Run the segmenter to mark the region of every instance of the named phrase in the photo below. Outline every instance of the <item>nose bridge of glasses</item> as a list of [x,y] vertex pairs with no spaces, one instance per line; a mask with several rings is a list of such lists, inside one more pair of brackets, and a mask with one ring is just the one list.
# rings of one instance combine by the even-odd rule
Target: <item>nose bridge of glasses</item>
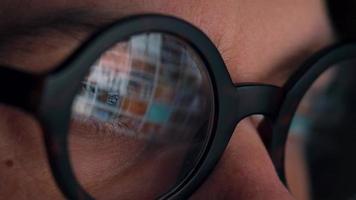
[[238,121],[248,116],[256,114],[260,114],[265,116],[273,120],[276,116],[279,110],[282,101],[284,96],[284,92],[282,88],[276,86],[263,84],[238,84],[235,89],[234,100],[236,103],[236,109],[237,117],[236,115]]
[[25,72],[18,71],[12,68],[4,66],[0,66],[0,103],[6,104],[12,106],[18,107],[22,109],[27,111],[35,109],[36,99],[38,90],[41,84],[40,83],[42,79],[40,76],[29,74]]
[[276,86],[263,84],[240,84],[236,85],[234,94],[235,110],[234,112],[236,113],[235,118],[237,123],[244,118],[253,115],[262,115],[265,117],[257,127],[258,131],[260,137],[267,149],[269,149],[271,143],[272,135],[272,124],[277,116],[285,94],[284,90],[281,88]]

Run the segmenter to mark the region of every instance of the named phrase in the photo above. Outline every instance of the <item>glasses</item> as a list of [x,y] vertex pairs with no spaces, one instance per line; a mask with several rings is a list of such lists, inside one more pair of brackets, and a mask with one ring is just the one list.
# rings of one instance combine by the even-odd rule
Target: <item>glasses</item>
[[[322,51],[310,58],[287,82],[283,87],[259,83],[233,84],[225,65],[218,51],[211,41],[198,29],[184,21],[171,17],[156,15],[141,15],[123,19],[97,33],[55,70],[45,74],[34,75],[4,67],[0,68],[1,86],[0,102],[21,108],[33,114],[42,125],[49,162],[58,185],[65,195],[71,199],[102,199],[108,196],[112,199],[140,198],[145,199],[160,198],[183,199],[189,197],[212,171],[226,147],[237,123],[247,116],[257,114],[265,116],[260,126],[261,136],[282,181],[291,186],[296,184],[292,171],[290,175],[285,168],[289,165],[288,152],[288,138],[311,138],[311,134],[302,137],[297,134],[300,127],[311,130],[311,124],[306,128],[305,122],[315,121],[317,117],[307,113],[314,102],[322,96],[326,99],[327,84],[338,78],[339,71],[337,66],[353,66],[356,55],[356,44],[342,44]],[[308,97],[307,106],[302,103],[309,91],[314,91]],[[328,74],[324,81],[316,81],[324,74]],[[10,87],[6,86],[10,82],[17,83]],[[302,173],[311,171],[298,169]],[[333,85],[333,91],[338,86]],[[313,180],[307,180],[312,185]]]

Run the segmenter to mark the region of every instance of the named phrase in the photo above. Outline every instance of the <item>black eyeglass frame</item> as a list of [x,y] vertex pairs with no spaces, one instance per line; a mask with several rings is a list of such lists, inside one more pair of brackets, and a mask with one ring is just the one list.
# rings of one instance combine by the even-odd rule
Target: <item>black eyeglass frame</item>
[[[70,164],[67,139],[72,105],[75,96],[79,90],[82,80],[89,71],[90,66],[98,59],[103,52],[119,42],[127,40],[131,36],[138,34],[150,32],[166,33],[177,37],[188,43],[199,55],[207,68],[214,91],[214,123],[212,133],[198,164],[181,183],[167,193],[160,197],[160,199],[184,199],[188,197],[198,188],[213,169],[226,147],[237,123],[246,117],[255,114],[261,114],[271,121],[272,130],[265,144],[281,178],[285,183],[284,172],[284,150],[289,126],[293,115],[303,95],[318,76],[331,65],[342,60],[353,59],[356,55],[356,44],[351,43],[334,46],[320,52],[310,59],[281,87],[260,83],[244,83],[236,85],[232,82],[223,60],[215,46],[205,34],[187,22],[173,17],[152,14],[127,17],[120,20],[98,32],[88,40],[64,62],[52,71],[35,75],[8,67],[0,67],[0,102],[6,104],[20,108],[34,115],[39,121],[43,129],[48,157],[52,172],[59,187],[69,199],[93,199],[81,186],[75,177]],[[16,83],[9,87],[8,83]]]

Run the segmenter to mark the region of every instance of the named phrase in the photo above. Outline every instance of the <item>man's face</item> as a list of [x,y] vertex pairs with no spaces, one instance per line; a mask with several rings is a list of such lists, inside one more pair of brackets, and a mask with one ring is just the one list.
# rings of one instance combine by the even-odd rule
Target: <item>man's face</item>
[[[149,0],[143,1],[108,0],[98,1],[92,0],[68,1],[54,0],[50,1],[34,0],[32,1],[1,1],[0,6],[0,36],[0,64],[12,66],[31,72],[43,72],[51,69],[63,60],[91,34],[105,24],[129,15],[148,13],[161,13],[178,17],[192,23],[206,33],[217,47],[223,58],[234,83],[249,82],[258,82],[282,85],[304,60],[310,55],[333,42],[333,36],[322,0],[262,1],[255,0],[197,1],[182,0],[178,1]],[[202,186],[193,194],[192,199],[293,199],[279,180],[266,150],[257,134],[257,120],[248,118],[239,123],[218,165]],[[0,124],[0,178],[0,194],[5,199],[59,199],[64,198],[57,188],[51,176],[44,149],[41,128],[31,117],[13,108],[2,105],[1,109]],[[98,160],[88,160],[84,168],[89,171],[98,166]],[[87,184],[95,187],[96,178],[87,179]],[[111,193],[103,190],[103,198]],[[108,172],[105,176],[112,176]]]

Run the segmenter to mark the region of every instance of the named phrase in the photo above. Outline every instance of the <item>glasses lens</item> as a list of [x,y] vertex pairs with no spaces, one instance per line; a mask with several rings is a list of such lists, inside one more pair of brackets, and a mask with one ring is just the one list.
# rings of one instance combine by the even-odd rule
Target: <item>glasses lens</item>
[[206,68],[197,53],[184,41],[168,34],[158,33],[137,35],[117,44],[103,54],[91,68],[89,73],[82,82],[82,87],[75,99],[72,109],[72,120],[69,141],[69,148],[72,166],[77,178],[87,192],[97,199],[154,199],[167,192],[182,181],[197,164],[209,138],[213,114],[213,89]]
[[347,200],[356,198],[356,136],[355,132],[356,128],[356,80],[354,77],[356,73],[356,60],[345,61],[331,67],[320,76],[309,89],[302,100],[292,122],[287,142],[286,157],[286,175],[290,189],[297,199],[304,200],[316,199],[317,200]]

